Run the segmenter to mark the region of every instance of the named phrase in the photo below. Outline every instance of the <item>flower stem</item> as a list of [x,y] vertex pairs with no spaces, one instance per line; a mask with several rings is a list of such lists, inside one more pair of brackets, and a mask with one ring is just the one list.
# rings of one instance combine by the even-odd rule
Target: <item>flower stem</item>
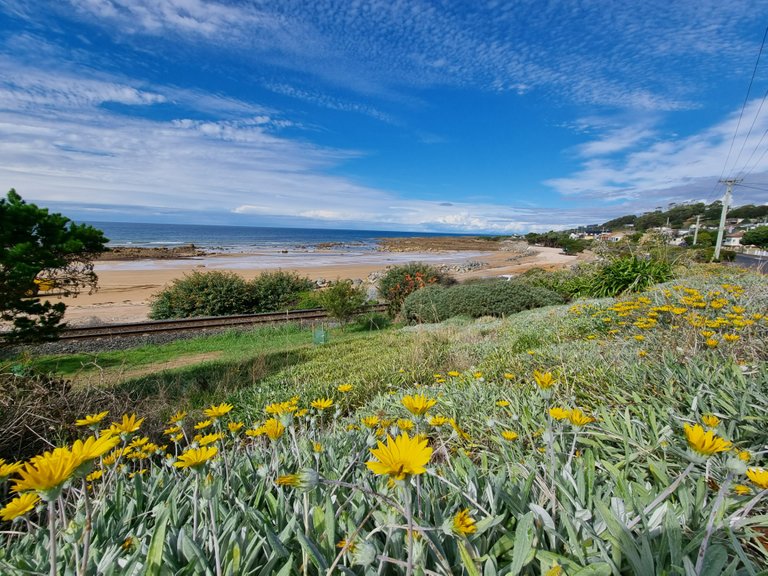
[[729,472],[721,485],[714,503],[707,523],[705,535],[698,552],[698,556],[694,572],[698,575],[702,573],[704,561],[710,538],[714,530],[715,518],[726,493],[733,474]]
[[407,523],[407,557],[406,576],[412,576],[413,572],[413,518],[411,497],[410,488],[407,486],[404,487],[404,507]]
[[83,554],[81,568],[81,574],[84,576],[87,574],[88,561],[90,548],[92,525],[92,515],[88,491],[87,480],[83,479],[83,492],[85,512],[84,540],[83,547]]
[[221,563],[219,542],[217,533],[215,513],[213,503],[213,498],[208,498],[211,523],[211,533],[213,545],[216,571],[217,576],[222,576],[222,567]]
[[55,506],[55,499],[53,499],[48,502],[48,513],[49,535],[49,558],[50,568],[49,572],[50,576],[57,576],[57,566],[56,557],[57,553],[56,544],[56,536],[55,517],[56,513]]

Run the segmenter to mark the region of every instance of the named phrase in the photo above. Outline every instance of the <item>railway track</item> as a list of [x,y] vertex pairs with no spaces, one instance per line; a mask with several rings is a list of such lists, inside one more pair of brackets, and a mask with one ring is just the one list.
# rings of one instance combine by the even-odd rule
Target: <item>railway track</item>
[[[79,340],[105,338],[114,338],[159,333],[180,332],[215,329],[263,324],[272,324],[292,322],[316,322],[329,319],[328,314],[321,309],[312,309],[265,313],[210,317],[204,317],[129,323],[112,324],[86,327],[69,328],[60,333],[59,340]],[[387,311],[386,304],[376,304],[365,309],[363,313]]]

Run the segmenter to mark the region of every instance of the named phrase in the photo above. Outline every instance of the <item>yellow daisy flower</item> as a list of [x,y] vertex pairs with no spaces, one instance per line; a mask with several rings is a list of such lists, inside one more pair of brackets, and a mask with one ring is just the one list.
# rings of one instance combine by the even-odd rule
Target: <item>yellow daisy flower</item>
[[584,426],[590,423],[595,422],[595,418],[592,417],[585,414],[578,408],[575,408],[569,411],[568,417],[569,421],[575,426],[579,427]]
[[270,439],[274,441],[279,439],[285,431],[285,427],[277,418],[272,418],[267,420],[262,427],[263,431]]
[[475,533],[477,529],[476,522],[471,516],[469,509],[463,509],[456,513],[456,514],[453,518],[452,527],[455,534],[464,535]]
[[338,385],[337,389],[339,392],[346,393],[352,390],[353,386],[350,384],[343,384],[339,386]]
[[429,462],[433,451],[428,445],[428,441],[409,438],[408,433],[404,432],[395,439],[387,434],[386,445],[379,440],[377,448],[370,450],[375,459],[366,462],[366,466],[374,473],[378,475],[386,475],[395,480],[402,480],[411,475],[419,475],[426,471],[425,465]]
[[438,402],[423,395],[416,395],[412,396],[408,395],[402,398],[402,403],[413,415],[423,415],[431,408]]
[[746,473],[747,476],[754,484],[762,489],[768,489],[768,470],[761,468],[749,468]]
[[561,420],[568,419],[570,415],[571,411],[560,407],[553,407],[549,409],[549,414],[553,419],[557,420]]
[[731,442],[725,440],[715,435],[713,430],[706,431],[699,425],[691,425],[687,423],[684,426],[684,431],[690,448],[696,452],[704,456],[710,456],[716,453],[730,450],[732,446]]
[[549,372],[542,372],[535,370],[533,374],[536,383],[542,390],[546,390],[552,387],[555,382],[551,373]]
[[86,415],[84,418],[75,420],[75,426],[92,426],[97,425],[108,415],[108,411],[104,411],[99,413],[95,414]]
[[330,398],[321,398],[311,402],[311,406],[316,409],[322,411],[329,408],[333,405],[333,400]]
[[232,410],[234,406],[228,403],[222,403],[219,405],[213,405],[207,409],[203,411],[205,415],[209,417],[214,419],[222,417],[228,413]]
[[218,450],[216,446],[208,446],[206,447],[194,448],[186,450],[178,457],[178,461],[174,463],[174,466],[178,468],[187,468],[198,471],[217,454]]
[[710,428],[716,428],[720,424],[721,420],[716,416],[712,414],[706,414],[701,417],[703,424]]
[[501,432],[501,436],[505,439],[509,441],[512,441],[518,438],[518,434],[516,432],[508,430],[504,430]]
[[0,511],[0,519],[6,521],[10,521],[22,516],[28,512],[34,509],[40,498],[35,492],[29,492],[20,495],[13,499],[4,507]]

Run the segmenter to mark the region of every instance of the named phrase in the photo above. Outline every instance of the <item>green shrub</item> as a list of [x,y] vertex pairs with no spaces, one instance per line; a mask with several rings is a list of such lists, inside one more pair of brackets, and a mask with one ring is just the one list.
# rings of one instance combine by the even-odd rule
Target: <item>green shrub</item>
[[475,318],[486,316],[505,316],[529,309],[562,303],[566,300],[559,294],[544,287],[522,281],[493,280],[458,285],[446,288],[438,286],[432,286],[415,292],[407,297],[403,305],[402,313],[406,320],[412,322],[440,322],[454,316],[469,316]]
[[354,286],[351,280],[338,280],[322,291],[318,295],[322,306],[330,316],[345,324],[359,311],[364,307],[366,300],[366,292],[364,288]]
[[302,310],[322,308],[322,304],[319,290],[307,290],[298,293],[294,302],[290,307],[291,309]]
[[150,302],[150,318],[155,319],[180,318],[199,316],[216,316],[252,312],[253,304],[253,296],[248,284],[243,278],[234,273],[217,271],[205,272],[195,271],[181,278],[174,280],[170,286],[166,287],[159,293],[153,296]]
[[387,328],[392,325],[392,321],[387,315],[379,313],[369,313],[357,317],[354,324],[353,329],[359,331],[368,331],[381,330]]
[[433,285],[449,286],[457,282],[454,278],[431,265],[419,262],[413,262],[390,268],[380,280],[378,289],[380,295],[386,302],[391,316],[396,315],[400,310],[406,297],[410,294],[422,288]]
[[666,282],[672,278],[672,269],[670,264],[664,261],[650,259],[644,260],[633,256],[618,258],[611,261],[597,270],[592,276],[585,281],[579,289],[579,295],[599,298],[614,296],[627,292],[640,292],[657,283]]
[[253,312],[268,312],[284,310],[295,306],[302,294],[311,290],[316,286],[308,277],[302,277],[295,273],[278,270],[273,272],[264,272],[249,282],[249,290],[254,306]]

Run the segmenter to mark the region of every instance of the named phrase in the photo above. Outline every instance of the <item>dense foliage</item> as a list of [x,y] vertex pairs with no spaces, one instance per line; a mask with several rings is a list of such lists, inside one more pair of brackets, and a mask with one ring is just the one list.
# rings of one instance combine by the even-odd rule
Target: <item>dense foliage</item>
[[195,271],[177,280],[154,296],[150,303],[150,318],[157,319],[228,315],[278,311],[292,308],[314,285],[309,279],[301,277],[294,273],[280,271],[263,273],[249,282],[235,273],[218,271],[204,272]]
[[415,291],[430,285],[448,286],[455,283],[455,279],[449,275],[428,264],[417,262],[412,262],[408,264],[390,267],[379,281],[378,288],[380,297],[386,301],[390,315],[394,316],[399,313],[405,298]]
[[6,343],[55,339],[61,328],[61,323],[66,307],[63,302],[53,303],[40,297],[41,293],[51,292],[60,295],[75,295],[85,288],[95,289],[97,277],[93,269],[93,259],[104,250],[107,241],[102,232],[88,225],[78,224],[59,214],[26,202],[12,188],[5,198],[0,198],[0,322],[10,326],[3,339]]
[[627,292],[639,292],[647,289],[654,284],[669,281],[672,277],[672,269],[669,263],[662,260],[652,259],[642,259],[635,256],[629,256],[614,259],[597,269],[593,274],[587,275],[577,283],[575,293],[582,296],[597,297],[615,296]]
[[192,273],[175,280],[167,287],[153,297],[150,303],[150,318],[157,319],[228,315],[254,312],[254,299],[247,282],[240,276],[234,273],[217,271],[205,272],[193,271]]
[[301,294],[314,289],[316,285],[309,278],[301,276],[295,273],[280,270],[269,272],[264,272],[250,281],[249,287],[253,300],[254,312],[266,312],[284,310],[292,307],[298,300]]
[[565,299],[555,292],[541,286],[519,281],[492,280],[460,284],[446,288],[436,286],[415,292],[407,297],[403,305],[402,314],[407,321],[425,323],[439,322],[455,316],[468,316],[474,318],[486,316],[506,316],[528,309],[563,303]]
[[351,280],[337,280],[318,294],[321,305],[327,312],[332,317],[345,324],[361,310],[365,306],[367,295],[365,288],[361,286],[355,286]]
[[[163,440],[145,437],[141,414],[81,414],[86,445],[71,444],[8,473],[14,491],[4,501],[0,573],[70,573],[127,574],[428,574],[485,575],[760,574],[768,560],[765,525],[768,502],[767,433],[763,425],[768,386],[767,289],[763,278],[734,271],[728,277],[710,276],[707,268],[702,276],[663,286],[631,299],[607,300],[526,312],[508,319],[412,328],[352,342],[315,348],[312,356],[258,383],[224,403],[171,417]],[[70,464],[32,479],[31,474],[57,459]]]
[[525,235],[526,241],[532,245],[539,245],[547,247],[561,248],[566,253],[573,254],[581,252],[588,246],[588,242],[580,239],[571,239],[569,233],[563,232],[557,232],[551,231],[543,234],[533,233],[529,233]]
[[754,245],[764,249],[768,248],[768,226],[760,226],[746,232],[745,232],[741,240],[741,245]]

